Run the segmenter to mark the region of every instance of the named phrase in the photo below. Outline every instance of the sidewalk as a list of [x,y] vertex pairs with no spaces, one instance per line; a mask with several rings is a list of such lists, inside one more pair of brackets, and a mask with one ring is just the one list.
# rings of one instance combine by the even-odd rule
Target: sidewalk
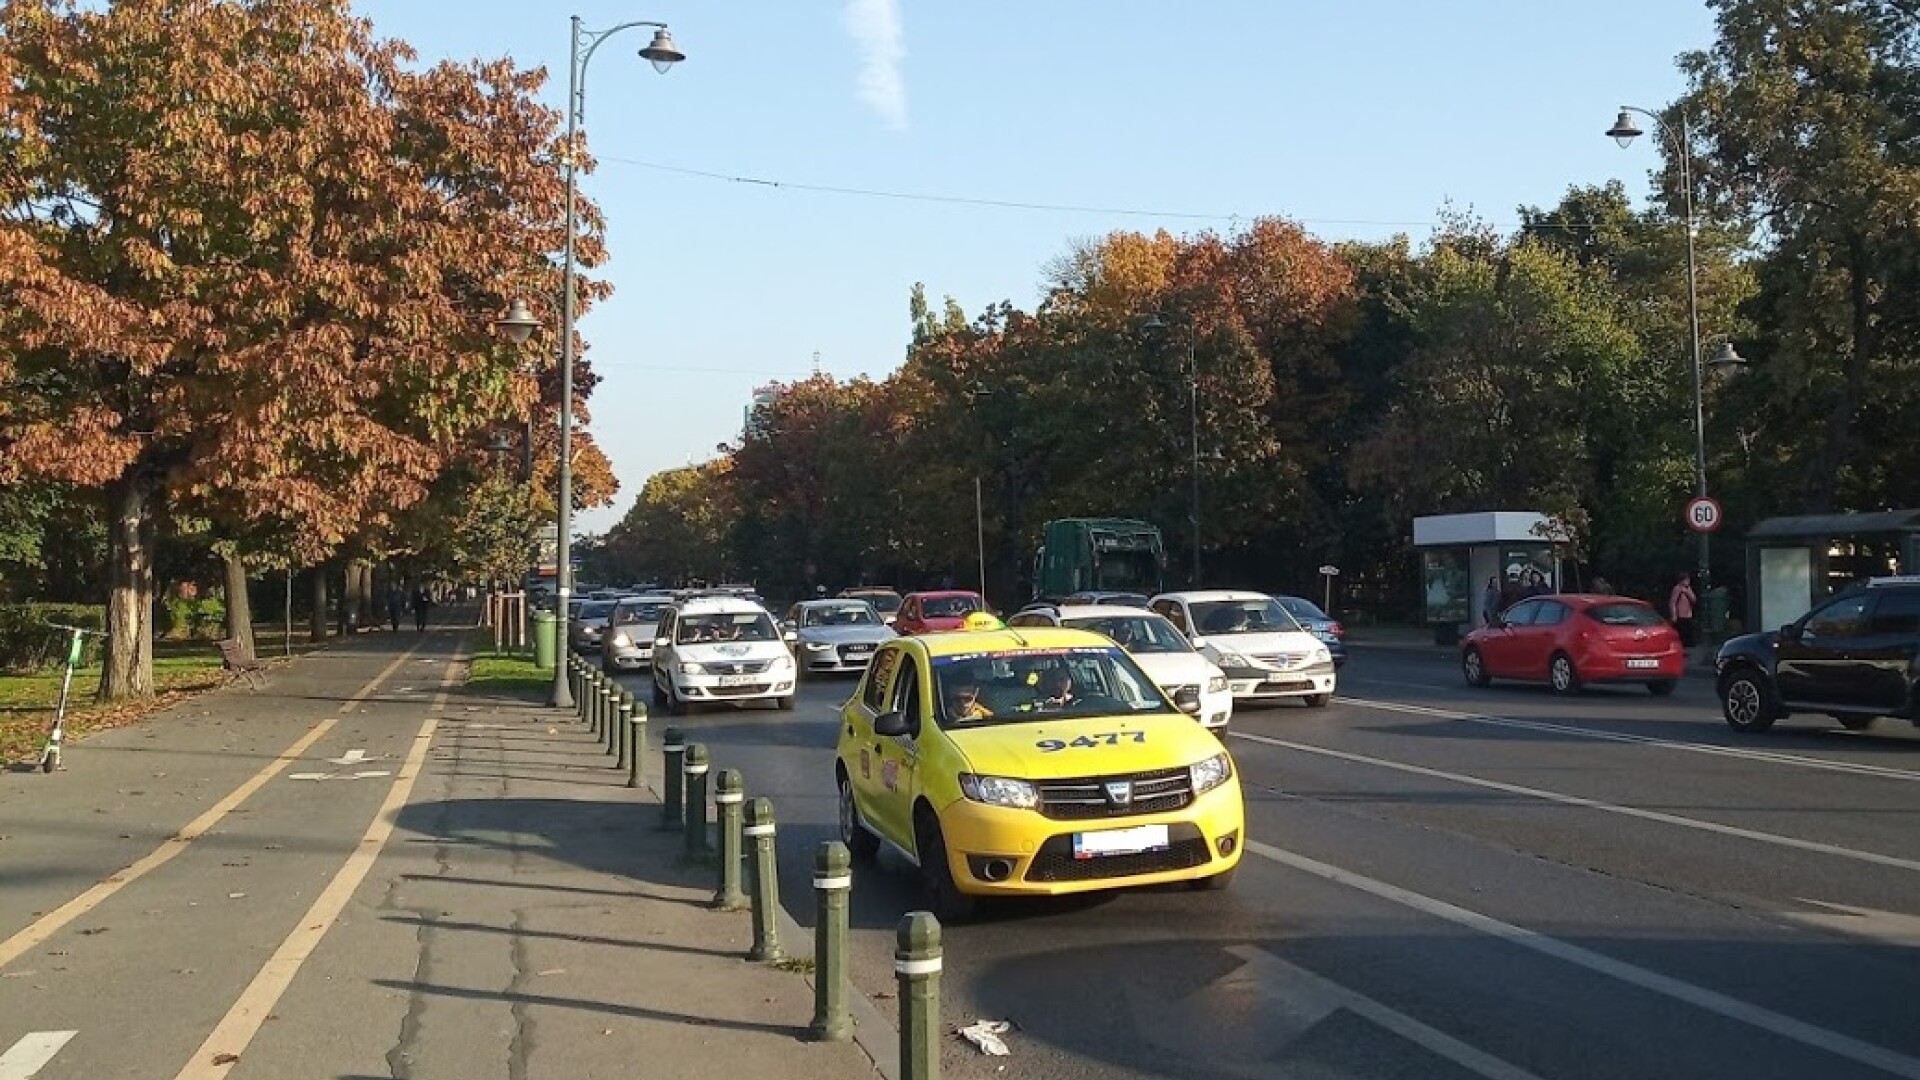
[[[813,991],[799,968],[749,964],[750,917],[709,910],[714,869],[680,865],[681,833],[660,831],[658,732],[637,791],[572,714],[464,693],[458,653],[466,626],[424,634],[361,634],[277,667],[264,691],[228,687],[71,746],[64,772],[0,775],[0,1055],[25,1036],[49,1032],[70,1036],[38,1080],[100,1075],[388,1078],[705,1078],[713,1075],[838,1080],[885,1075],[862,1045],[891,1049],[896,1034],[869,1009],[857,1043],[808,1043]],[[788,956],[811,957],[811,941],[787,919],[781,936]],[[39,932],[49,913],[108,889],[78,916]],[[314,916],[344,886],[330,914]]]

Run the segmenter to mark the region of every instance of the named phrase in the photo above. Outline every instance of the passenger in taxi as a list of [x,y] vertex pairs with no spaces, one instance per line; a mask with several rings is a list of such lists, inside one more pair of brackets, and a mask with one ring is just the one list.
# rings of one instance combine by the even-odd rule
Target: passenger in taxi
[[993,713],[979,702],[980,680],[971,671],[961,669],[942,674],[941,680],[943,705],[946,717],[954,722],[965,722],[993,718]]

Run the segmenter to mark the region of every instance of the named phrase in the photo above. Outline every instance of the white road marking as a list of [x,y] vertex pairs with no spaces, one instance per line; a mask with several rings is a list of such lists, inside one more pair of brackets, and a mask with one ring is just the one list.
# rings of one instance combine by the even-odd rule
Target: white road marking
[[1920,1080],[1920,1060],[1726,995],[1427,896],[1251,839],[1245,849],[1266,859],[1491,936],[1508,943],[1565,962],[1801,1044],[1897,1076]]
[[1231,731],[1233,737],[1290,750],[1557,803],[1733,837],[1746,840],[1920,873],[1920,861],[1744,828],[1514,784],[1254,734]]
[[350,780],[384,777],[392,775],[390,771],[384,770],[365,770],[357,771],[350,775],[342,773],[325,773],[311,772],[288,774],[288,780],[313,781]]
[[1781,917],[1799,923],[1901,947],[1920,948],[1920,916],[1803,898],[1801,902],[1827,909],[1831,913],[1782,912]]
[[357,748],[347,750],[342,757],[328,760],[331,764],[348,765],[358,764],[366,759],[366,750]]
[[76,1035],[78,1031],[46,1031],[30,1033],[19,1040],[4,1054],[0,1054],[0,1080],[30,1080]]
[[1489,1080],[1541,1080],[1537,1076],[1376,1001],[1282,959],[1254,945],[1237,945],[1224,950],[1242,960],[1269,999],[1285,999],[1277,1013],[1290,1016],[1307,1011],[1306,1019],[1316,1023],[1340,1008],[1351,1012]]
[[1830,760],[1789,753],[1682,741],[1628,733],[1599,730],[1549,722],[1455,711],[1433,707],[1342,696],[1337,701],[1365,708],[1569,736],[1594,740],[1645,745],[1666,749],[1907,782],[1920,782],[1920,771],[1868,764]]

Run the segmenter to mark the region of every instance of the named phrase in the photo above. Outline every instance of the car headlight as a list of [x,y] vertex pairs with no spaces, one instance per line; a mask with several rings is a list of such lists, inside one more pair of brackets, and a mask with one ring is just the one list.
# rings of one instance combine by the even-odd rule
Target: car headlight
[[1190,779],[1193,792],[1196,796],[1219,786],[1227,781],[1232,775],[1231,762],[1228,754],[1224,752],[1190,766]]
[[1331,651],[1323,645],[1316,648],[1312,657],[1314,663],[1325,663],[1331,661]]
[[704,670],[703,665],[693,662],[684,662],[679,665],[679,669],[682,674],[693,675],[701,674]]
[[631,646],[632,642],[625,632],[616,632],[611,639],[611,644],[616,647],[621,648],[626,648]]
[[1209,677],[1206,685],[1208,692],[1219,692],[1227,690],[1229,686],[1229,681],[1223,674]]
[[1245,656],[1238,654],[1224,651],[1219,654],[1217,664],[1222,667],[1241,668],[1250,668],[1258,666]]
[[806,646],[809,650],[818,651],[829,651],[833,649],[834,645],[828,642],[812,641],[807,641]]
[[782,655],[774,658],[771,663],[770,670],[777,671],[784,671],[788,669],[792,666],[793,662],[791,657],[787,655]]
[[1027,781],[1008,778],[961,773],[959,777],[962,792],[969,800],[991,805],[1018,808],[1035,808],[1038,804],[1037,789]]

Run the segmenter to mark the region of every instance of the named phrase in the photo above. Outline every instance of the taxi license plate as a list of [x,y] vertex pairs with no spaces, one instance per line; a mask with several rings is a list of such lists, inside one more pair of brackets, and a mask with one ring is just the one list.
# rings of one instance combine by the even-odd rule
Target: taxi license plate
[[728,687],[747,685],[760,681],[760,676],[748,674],[731,674],[719,676],[717,681],[719,686]]
[[1170,845],[1167,825],[1144,825],[1136,828],[1079,833],[1073,834],[1073,854],[1075,859],[1088,859],[1111,855],[1133,854],[1167,849]]
[[1626,661],[1626,667],[1630,669],[1654,669],[1658,667],[1658,663],[1657,659],[1649,658],[1631,658]]

